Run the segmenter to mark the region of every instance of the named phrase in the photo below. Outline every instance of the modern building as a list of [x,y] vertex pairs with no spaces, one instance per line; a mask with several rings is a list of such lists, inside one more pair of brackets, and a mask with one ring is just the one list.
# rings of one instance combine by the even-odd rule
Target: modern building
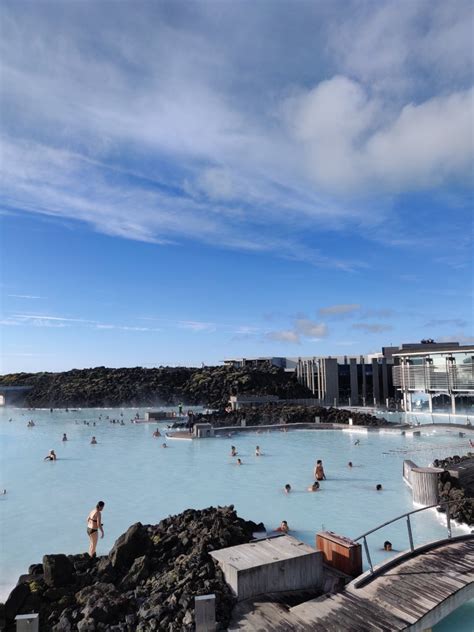
[[376,406],[387,405],[393,399],[395,394],[392,381],[392,372],[393,358],[382,353],[377,354],[353,357],[348,356],[299,358],[296,367],[297,380],[309,388],[322,405]]
[[253,367],[276,366],[290,372],[296,372],[298,381],[308,387],[321,405],[334,405],[373,406],[386,405],[388,400],[394,397],[391,370],[393,359],[391,355],[392,350],[398,350],[398,347],[386,347],[381,353],[355,357],[341,356],[273,357],[239,358],[223,360],[225,364],[236,367]]
[[474,407],[474,345],[466,346],[461,346],[457,343],[436,344],[431,342],[419,345],[403,345],[393,356],[396,364],[393,368],[393,376],[394,386],[401,395],[404,410],[411,412],[414,408],[414,403],[422,397],[427,398],[428,411],[433,412],[433,408],[450,410],[453,414],[461,408],[468,411]]
[[321,405],[378,406],[399,405],[406,411],[413,411],[414,401],[421,396],[428,398],[427,408],[432,412],[434,403],[438,409],[449,405],[449,410],[456,411],[456,403],[469,407],[473,405],[473,360],[474,352],[473,347],[461,347],[458,342],[436,343],[430,339],[417,343],[402,344],[398,347],[383,347],[380,353],[356,356],[265,357],[228,359],[224,363],[237,367],[253,366],[260,367],[273,365],[296,374],[298,381],[308,387]]

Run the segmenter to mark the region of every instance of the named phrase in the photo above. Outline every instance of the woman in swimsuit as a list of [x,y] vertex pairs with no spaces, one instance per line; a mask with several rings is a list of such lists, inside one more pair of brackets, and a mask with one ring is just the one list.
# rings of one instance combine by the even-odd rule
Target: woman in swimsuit
[[57,460],[57,457],[54,450],[50,450],[49,454],[44,458],[44,460],[53,461]]
[[104,536],[103,526],[101,518],[101,513],[105,505],[104,501],[99,501],[94,509],[89,514],[87,520],[87,533],[89,537],[89,553],[90,557],[96,557],[96,550],[98,539],[98,532],[101,531],[101,538],[105,537]]

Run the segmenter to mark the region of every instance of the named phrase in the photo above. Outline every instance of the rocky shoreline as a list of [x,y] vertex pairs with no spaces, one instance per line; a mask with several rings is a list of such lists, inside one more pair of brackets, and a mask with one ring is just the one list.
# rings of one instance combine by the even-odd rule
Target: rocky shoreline
[[268,403],[228,412],[220,410],[203,415],[195,415],[195,423],[206,422],[211,423],[214,427],[241,426],[243,421],[248,426],[271,425],[285,423],[313,423],[318,416],[321,423],[335,423],[348,424],[351,418],[354,425],[362,425],[375,427],[392,426],[390,422],[370,414],[329,407],[299,405],[278,402],[276,403]]
[[470,527],[474,527],[474,499],[472,491],[472,487],[465,487],[461,485],[458,478],[451,476],[448,470],[450,466],[459,464],[460,462],[471,461],[474,468],[474,453],[469,453],[463,457],[457,455],[434,460],[433,466],[446,470],[440,474],[439,485],[440,501],[455,501],[450,506],[450,516],[457,522]]
[[312,397],[312,393],[297,381],[295,373],[288,373],[277,367],[269,365],[258,367],[243,367],[221,366],[194,368],[190,367],[171,367],[147,368],[139,367],[115,368],[99,367],[56,373],[20,373],[0,376],[0,386],[30,386],[30,390],[16,394],[24,400],[16,405],[52,408],[144,406],[177,405],[201,405],[213,408],[224,407],[231,394],[248,394],[273,395],[282,398],[303,398]]
[[208,553],[213,550],[250,542],[255,531],[261,531],[265,527],[238,517],[233,506],[197,510],[189,509],[180,514],[163,520],[157,525],[134,524],[118,539],[107,556],[91,559],[88,554],[68,555],[45,555],[42,564],[33,564],[26,575],[22,575],[6,602],[0,609],[0,619],[4,620],[3,628],[6,632],[15,631],[14,617],[18,614],[35,612],[40,614],[40,629],[45,632],[93,632],[105,630],[112,632],[145,632],[157,630],[165,632],[185,632],[194,630],[194,596],[215,593],[217,630],[226,630],[235,601],[219,567]]

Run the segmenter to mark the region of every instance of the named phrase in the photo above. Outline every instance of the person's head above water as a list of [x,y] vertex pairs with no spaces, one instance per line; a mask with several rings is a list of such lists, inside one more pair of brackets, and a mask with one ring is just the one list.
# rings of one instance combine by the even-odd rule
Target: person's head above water
[[383,490],[382,489],[382,485],[381,484],[377,484],[376,486],[376,490],[379,491]]
[[289,484],[285,484],[284,489],[286,493],[289,493],[291,490],[291,485]]
[[353,467],[353,465],[351,461],[349,461],[348,465],[349,467]]
[[383,547],[385,551],[391,551],[392,549],[392,543],[389,541],[385,541]]

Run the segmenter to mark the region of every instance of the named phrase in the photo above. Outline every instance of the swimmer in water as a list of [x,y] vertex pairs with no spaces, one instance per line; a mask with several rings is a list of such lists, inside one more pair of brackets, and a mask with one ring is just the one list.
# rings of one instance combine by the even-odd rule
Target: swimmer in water
[[317,460],[317,462],[314,471],[314,479],[318,481],[321,481],[326,479],[326,477],[323,466],[322,461],[323,460]]
[[62,442],[63,440],[63,442],[68,440],[66,433],[63,433]]
[[358,439],[356,439],[356,442],[355,440],[354,445],[358,445],[360,444],[360,440]]
[[384,551],[392,551],[392,543],[389,541],[385,541],[383,547]]
[[284,487],[284,491],[287,495],[288,494],[291,492],[291,486],[290,484],[286,484]]
[[318,481],[315,481],[312,485],[307,488],[309,492],[316,492],[320,490],[320,485]]
[[382,491],[382,489],[383,489],[381,484],[377,484],[376,487],[376,491]]
[[259,446],[257,444],[255,451],[255,456],[261,456],[261,451]]
[[348,467],[351,468],[353,467],[353,465],[352,461],[349,461],[348,463]]
[[283,520],[280,525],[276,530],[277,532],[288,533],[289,531],[289,529],[288,524],[286,520]]
[[163,443],[161,447],[163,448],[167,448],[168,447],[166,443]]
[[240,458],[238,458],[236,464],[239,466],[243,464]]
[[156,438],[156,437],[160,437],[161,435],[161,434],[157,428],[153,433],[153,435],[152,436]]
[[238,453],[235,447],[236,446],[231,446],[231,450],[230,455],[234,457],[235,455],[236,457]]
[[94,435],[91,440],[90,444],[93,445],[97,444],[97,441]]
[[50,450],[49,454],[43,459],[46,460],[53,461],[57,460],[57,457],[54,450]]

